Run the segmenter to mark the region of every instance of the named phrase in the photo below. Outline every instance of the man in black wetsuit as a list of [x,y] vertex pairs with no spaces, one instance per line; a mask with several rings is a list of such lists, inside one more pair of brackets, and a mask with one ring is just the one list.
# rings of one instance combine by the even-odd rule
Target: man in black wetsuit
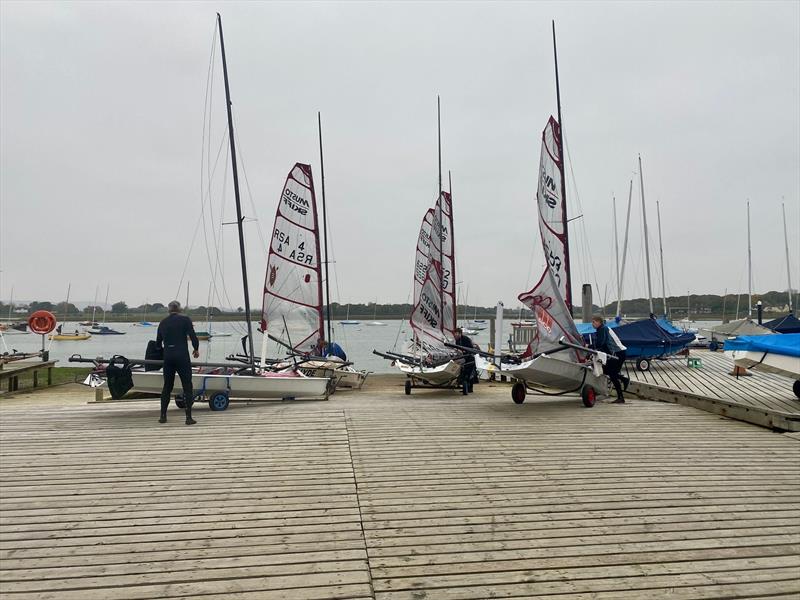
[[194,330],[193,323],[189,317],[180,314],[181,309],[180,302],[173,301],[168,304],[169,315],[161,321],[158,327],[156,342],[157,346],[163,346],[163,373],[164,383],[161,396],[161,410],[159,423],[166,423],[166,414],[174,384],[175,374],[179,375],[183,390],[183,396],[185,404],[186,425],[191,425],[196,423],[191,414],[193,395],[191,375],[191,366],[187,339],[191,339],[194,359],[199,357],[199,342]]
[[[474,354],[470,353],[465,356],[461,374],[462,382],[466,382],[466,389],[465,394],[473,392],[473,379],[476,368]],[[462,347],[469,348],[474,348],[474,344],[470,338],[464,335],[460,327],[455,329],[455,344]]]

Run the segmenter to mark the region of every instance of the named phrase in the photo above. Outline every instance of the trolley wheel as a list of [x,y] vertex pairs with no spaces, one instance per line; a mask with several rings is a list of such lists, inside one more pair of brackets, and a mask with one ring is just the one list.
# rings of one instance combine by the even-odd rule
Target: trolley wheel
[[521,382],[516,382],[512,388],[512,400],[517,404],[521,404],[524,402],[526,395],[526,390],[525,385]]
[[410,395],[412,386],[410,378],[405,381],[404,387],[405,395]]
[[650,360],[645,358],[641,358],[636,361],[636,369],[642,372],[650,371]]
[[229,397],[227,392],[216,392],[209,397],[209,406],[212,411],[223,411],[227,409],[229,405]]
[[186,405],[186,404],[183,398],[183,395],[177,395],[175,398],[175,402],[176,406],[180,409],[185,409]]
[[713,341],[709,342],[708,347],[709,351],[714,352],[716,352],[719,348],[719,344],[717,340],[711,340]]
[[597,398],[596,393],[593,387],[589,386],[584,386],[581,391],[581,397],[584,407],[590,408],[594,406]]
[[795,395],[799,398],[800,398],[800,380],[796,380],[793,384],[793,391]]

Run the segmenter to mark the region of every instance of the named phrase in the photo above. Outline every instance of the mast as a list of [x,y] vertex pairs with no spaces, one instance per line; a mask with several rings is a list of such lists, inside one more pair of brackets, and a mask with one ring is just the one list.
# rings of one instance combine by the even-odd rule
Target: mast
[[617,306],[616,316],[621,316],[621,305],[623,293],[623,288],[624,276],[628,242],[632,197],[632,187],[633,183],[631,178],[629,185],[629,196],[628,200],[626,222],[623,246],[622,263],[619,278],[619,296]]
[[104,305],[103,308],[103,323],[105,326],[106,322],[106,308],[108,304],[109,293],[110,289],[110,283],[107,283],[107,288]]
[[254,353],[248,282],[247,274],[242,212],[241,208],[234,132],[227,65],[226,59],[221,16],[217,13],[224,80],[225,86],[228,127],[231,155],[231,160],[236,208],[237,214],[237,222],[245,307],[248,335],[249,357],[251,368],[255,370]]
[[789,258],[788,237],[786,223],[785,208],[785,204],[782,203],[783,224],[784,230],[785,246],[788,289],[788,299],[789,313],[793,315],[792,293],[792,289]]
[[190,287],[190,283],[187,279],[187,283],[186,302],[184,308],[188,310],[189,300],[189,293]]
[[642,214],[644,233],[645,251],[646,269],[648,289],[649,307],[650,315],[654,314],[652,291],[651,276],[649,254],[648,232],[647,228],[645,200],[643,182],[641,157],[640,154],[638,160],[639,164],[640,184],[642,207]]
[[66,325],[67,315],[68,312],[69,300],[71,288],[71,281],[68,285],[68,290],[65,304],[64,313],[63,325]]
[[[667,306],[665,286],[665,279],[663,255],[662,236],[660,213],[660,206],[659,201],[656,202],[657,208],[657,216],[659,240],[660,265],[661,271],[662,297],[663,299],[664,315],[666,319],[668,312]],[[688,310],[687,312],[687,319],[688,317]]]
[[687,324],[690,320],[690,291],[687,291],[687,315],[686,320],[687,318]]
[[[326,203],[324,165],[322,139],[321,118],[321,114],[318,110],[318,122],[319,142],[320,156],[321,178],[322,202],[323,226],[323,232],[325,256],[324,266],[325,270],[325,298],[326,310],[327,332],[327,341],[332,343],[331,316],[330,296],[329,287],[329,264],[328,251],[327,228]],[[321,327],[320,334],[324,333]]]
[[752,318],[752,269],[751,246],[750,221],[750,204],[748,198],[747,205],[747,246],[748,268],[748,318]]
[[439,262],[441,270],[441,279],[439,288],[440,296],[440,308],[441,312],[440,321],[440,329],[444,331],[443,315],[444,317],[444,292],[443,288],[444,278],[443,251],[443,226],[442,197],[442,177],[441,144],[441,121],[440,98],[437,94],[437,130],[438,152],[438,195],[437,199],[438,213],[440,258]]
[[14,289],[12,285],[9,303],[9,309],[8,320],[10,321],[12,316],[13,306],[13,297]]
[[553,19],[552,28],[557,102],[557,107],[559,128],[557,141],[559,149],[559,153],[561,164],[560,174],[561,178],[562,208],[562,215],[565,255],[564,256],[564,262],[566,278],[566,296],[565,301],[569,314],[572,315],[573,304],[572,301],[572,290],[569,249],[568,232],[568,222],[566,202],[565,161],[563,140],[564,130],[561,106],[560,89],[558,70],[557,52],[555,28],[555,23]]
[[613,227],[614,238],[616,274],[617,297],[618,305],[621,299],[620,286],[620,274],[619,251],[617,224],[616,201],[615,197],[612,193],[612,205]]
[[[96,285],[95,297],[94,298],[92,317],[91,322],[92,320],[92,327],[96,326],[95,325],[96,308],[98,295],[99,291],[99,286]],[[13,293],[13,287],[12,289],[12,295]]]
[[455,249],[453,204],[451,171],[448,169],[448,178],[450,201],[451,202],[450,209],[451,229],[450,234],[452,242],[452,253],[451,278],[454,301],[453,314],[453,331],[457,326],[457,309],[456,284],[456,266]]

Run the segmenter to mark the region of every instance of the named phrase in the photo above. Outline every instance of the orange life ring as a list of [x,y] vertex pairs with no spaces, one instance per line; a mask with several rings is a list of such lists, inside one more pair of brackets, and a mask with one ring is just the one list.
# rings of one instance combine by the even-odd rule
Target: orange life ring
[[55,317],[51,312],[44,310],[37,310],[28,319],[28,326],[34,333],[43,334],[47,334],[53,331],[56,327],[57,322]]

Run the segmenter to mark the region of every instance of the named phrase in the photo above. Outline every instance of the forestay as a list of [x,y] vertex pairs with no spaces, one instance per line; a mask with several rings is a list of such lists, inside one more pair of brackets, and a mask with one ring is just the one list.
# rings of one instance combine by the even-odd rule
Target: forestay
[[264,288],[261,327],[263,331],[290,343],[297,350],[308,351],[323,334],[322,303],[322,284],[317,212],[311,165],[297,163],[288,174],[278,205],[269,250]]

